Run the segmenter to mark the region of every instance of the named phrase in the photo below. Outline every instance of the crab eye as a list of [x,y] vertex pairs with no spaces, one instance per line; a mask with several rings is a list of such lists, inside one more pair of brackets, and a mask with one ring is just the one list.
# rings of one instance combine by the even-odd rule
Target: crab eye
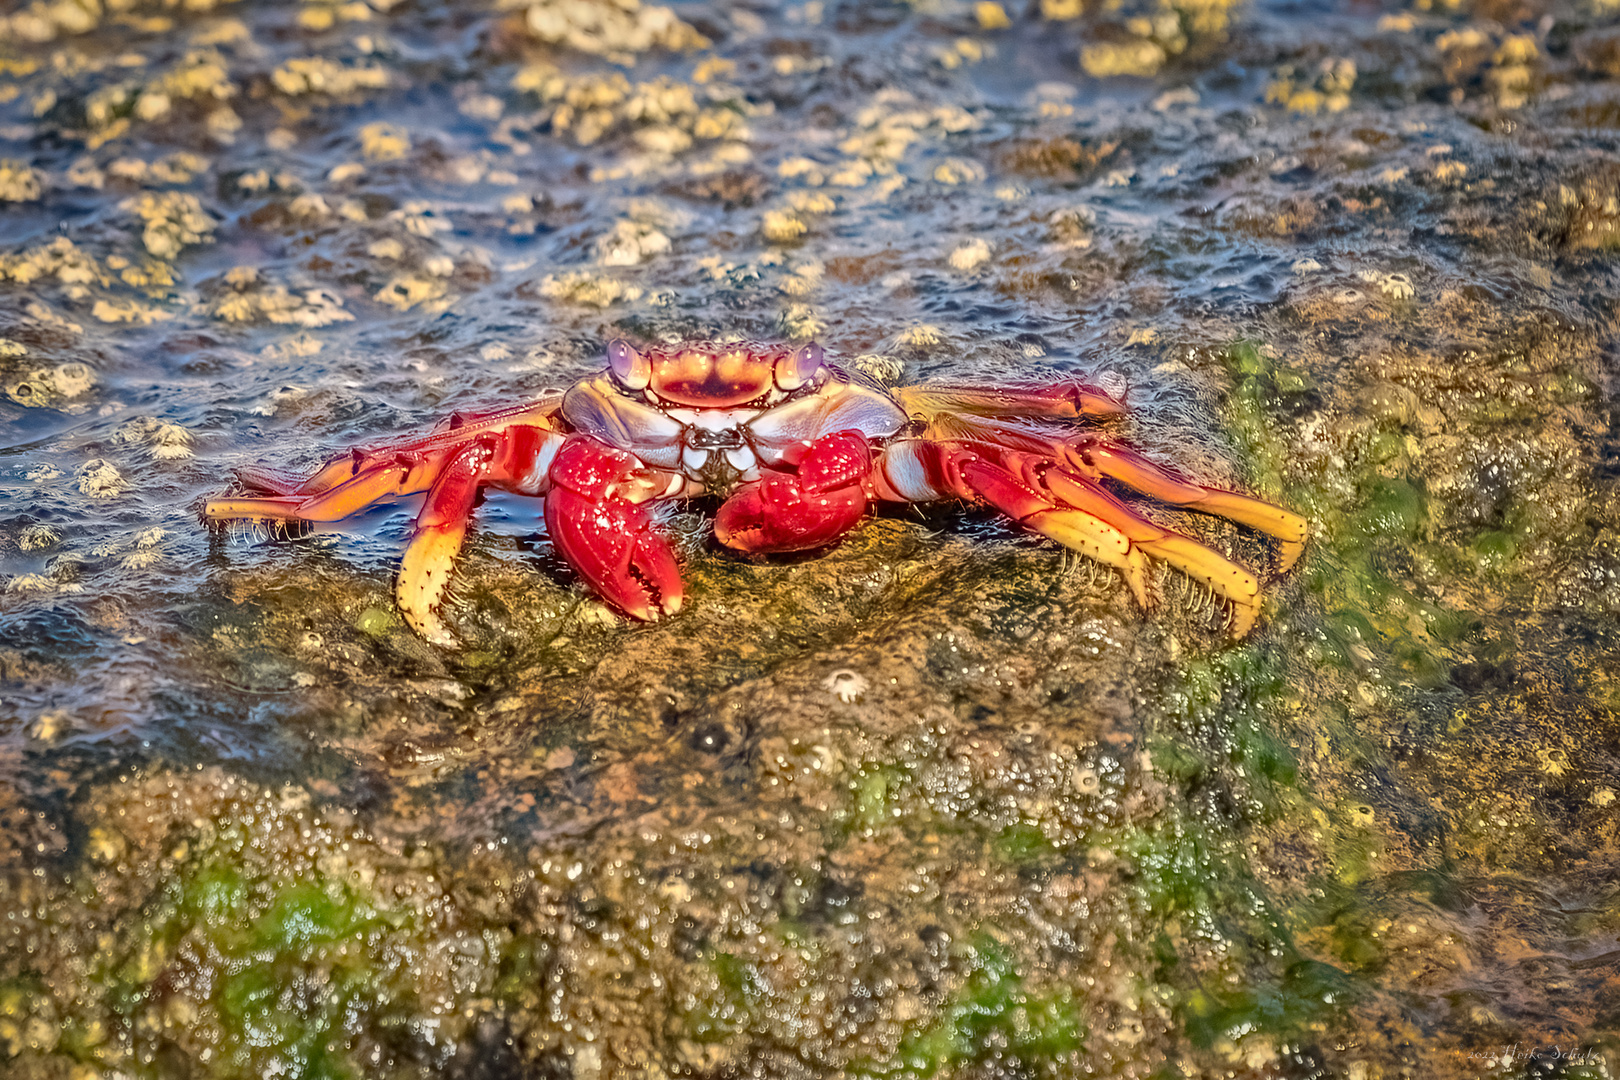
[[651,366],[647,359],[639,353],[627,342],[621,339],[616,339],[609,344],[607,352],[612,376],[623,387],[633,390],[642,390],[648,386],[651,376]]
[[822,366],[823,350],[818,344],[810,343],[800,348],[791,354],[778,360],[774,371],[776,385],[783,391],[793,391],[809,383],[818,382],[825,378],[825,370]]

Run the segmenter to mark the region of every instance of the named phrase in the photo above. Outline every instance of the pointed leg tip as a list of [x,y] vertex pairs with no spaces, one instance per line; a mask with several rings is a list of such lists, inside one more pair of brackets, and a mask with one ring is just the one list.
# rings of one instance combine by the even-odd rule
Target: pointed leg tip
[[591,590],[604,607],[613,614],[637,622],[649,623],[658,621],[664,612],[655,596],[635,581],[627,584],[621,583],[611,588],[598,586]]
[[1230,605],[1231,614],[1230,639],[1234,642],[1240,641],[1245,638],[1253,627],[1258,614],[1258,606],[1233,601]]
[[1100,391],[1081,394],[1078,411],[1082,416],[1093,417],[1100,419],[1113,419],[1125,417],[1130,414],[1130,409],[1123,402]]
[[1146,584],[1140,573],[1121,568],[1121,572],[1124,577],[1133,597],[1139,608],[1145,612],[1152,609],[1152,599],[1147,589]]
[[1288,573],[1295,565],[1305,550],[1305,540],[1296,541],[1286,541],[1278,544],[1278,573]]
[[1121,570],[1139,607],[1145,612],[1153,608],[1153,599],[1147,587],[1147,561],[1141,550],[1133,545]]
[[400,610],[407,625],[421,638],[428,643],[436,646],[448,648],[457,647],[460,643],[458,639],[446,626],[434,612],[413,610],[402,606]]

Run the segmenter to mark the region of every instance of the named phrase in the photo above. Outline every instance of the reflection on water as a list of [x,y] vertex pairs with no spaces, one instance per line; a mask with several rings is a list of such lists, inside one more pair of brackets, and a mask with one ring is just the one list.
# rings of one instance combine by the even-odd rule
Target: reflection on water
[[[0,19],[0,1072],[21,1077],[548,1076],[1607,1075],[1620,1010],[1615,617],[1620,610],[1613,377],[1619,234],[1620,12],[1611,2],[1482,1],[1377,9],[1191,0],[640,5],[634,0],[238,3],[39,0]],[[468,409],[528,399],[596,368],[614,336],[816,338],[841,359],[887,379],[1084,377],[1128,389],[1133,444],[1206,480],[1244,487],[1310,515],[1315,541],[1249,641],[1227,644],[1201,592],[1167,572],[1145,617],[1117,578],[964,509],[875,518],[825,556],[749,562],[714,549],[696,512],[670,522],[687,558],[689,608],[665,624],[625,625],[582,594],[525,499],[489,498],[457,580],[460,650],[430,648],[403,628],[388,592],[412,508],[391,506],[299,540],[209,535],[196,515],[240,463],[302,468]],[[1256,566],[1267,547],[1215,521],[1179,523]]]

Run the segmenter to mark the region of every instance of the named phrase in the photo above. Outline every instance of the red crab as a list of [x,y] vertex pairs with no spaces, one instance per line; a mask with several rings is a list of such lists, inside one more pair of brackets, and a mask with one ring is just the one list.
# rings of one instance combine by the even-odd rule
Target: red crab
[[1146,568],[1149,557],[1174,566],[1231,604],[1233,636],[1245,635],[1258,613],[1260,585],[1255,575],[1201,543],[1143,517],[1110,489],[1115,484],[1171,505],[1216,514],[1276,538],[1283,572],[1297,560],[1308,534],[1304,518],[1267,502],[1179,478],[1083,421],[1124,415],[1121,403],[1081,382],[1005,387],[946,384],[883,389],[825,361],[820,346],[694,343],[640,348],[618,340],[608,345],[608,369],[528,405],[452,417],[423,437],[341,455],[307,480],[256,467],[239,471],[245,495],[208,501],[204,518],[315,522],[339,520],[382,500],[427,493],[398,578],[397,600],[407,622],[429,642],[453,644],[439,611],[479,493],[485,486],[543,498],[546,525],[557,550],[606,602],[633,619],[651,620],[680,610],[683,585],[671,545],[655,523],[658,504],[708,495],[721,497],[714,532],[721,544],[745,552],[788,552],[829,546],[859,523],[873,502],[908,503],[956,499],[987,504],[1023,526],[1120,571],[1143,607],[1148,603]]

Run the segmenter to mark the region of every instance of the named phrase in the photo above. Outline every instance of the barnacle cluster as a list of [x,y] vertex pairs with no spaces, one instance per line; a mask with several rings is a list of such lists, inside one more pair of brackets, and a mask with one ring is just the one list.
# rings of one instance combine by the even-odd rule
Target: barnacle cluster
[[185,246],[208,242],[216,227],[214,219],[204,211],[198,197],[194,194],[179,192],[148,193],[123,201],[121,208],[138,216],[143,223],[142,242],[149,253],[158,259],[173,260]]
[[262,321],[278,324],[316,328],[353,320],[354,315],[344,309],[342,300],[329,289],[314,285],[294,292],[283,283],[266,281],[257,268],[237,267],[225,273],[206,306],[209,314],[225,322],[246,323]]
[[52,278],[70,287],[94,283],[106,284],[110,279],[106,269],[88,252],[77,246],[68,237],[58,237],[48,242],[13,254],[0,255],[0,281],[9,281],[24,285],[43,279]]
[[585,272],[570,272],[544,276],[539,288],[540,295],[587,307],[605,308],[622,301],[634,301],[643,295],[643,289],[607,275],[595,275]]
[[513,79],[514,88],[534,95],[549,111],[550,129],[585,147],[619,132],[628,132],[644,152],[672,157],[700,142],[747,142],[748,134],[744,113],[748,107],[737,100],[735,93],[723,84],[689,84],[663,77],[635,84],[619,73],[566,75],[548,63],[523,68]]
[[1265,92],[1265,101],[1282,105],[1294,112],[1312,114],[1322,111],[1341,112],[1350,106],[1350,92],[1356,82],[1357,70],[1354,61],[1347,58],[1327,58],[1319,62],[1314,72],[1299,73],[1290,65],[1278,70]]
[[705,48],[711,43],[667,7],[630,0],[501,0],[501,8],[523,10],[526,27],[539,40],[627,64],[640,54],[656,48],[675,51]]
[[364,63],[349,65],[322,56],[286,59],[271,75],[272,83],[281,93],[294,97],[304,95],[349,96],[364,91],[386,89],[393,80],[387,69],[379,65]]
[[[1233,0],[1157,0],[1155,4],[1126,8],[1124,21],[1113,38],[1085,45],[1080,50],[1080,65],[1087,73],[1098,78],[1121,75],[1152,76],[1171,59],[1186,52],[1193,43],[1218,41],[1223,37],[1229,21]],[[1063,14],[1048,17],[1064,18]]]
[[5,386],[6,397],[17,404],[32,408],[46,407],[62,408],[87,394],[95,384],[94,372],[85,364],[78,361],[70,361],[52,366],[38,366],[23,372],[14,381],[8,380]]
[[41,175],[27,163],[14,159],[0,160],[0,201],[23,202],[39,199],[41,192]]

